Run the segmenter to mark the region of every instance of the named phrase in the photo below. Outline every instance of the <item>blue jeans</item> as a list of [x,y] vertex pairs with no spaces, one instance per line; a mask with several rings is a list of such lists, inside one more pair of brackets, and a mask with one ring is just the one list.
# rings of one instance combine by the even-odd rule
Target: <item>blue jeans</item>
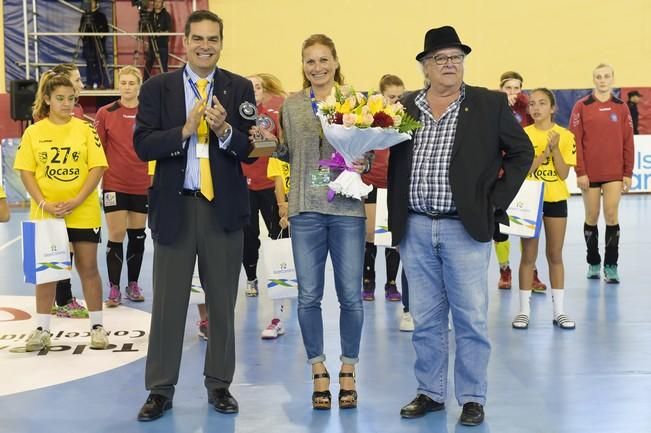
[[324,289],[324,274],[327,255],[330,253],[334,271],[335,286],[340,306],[340,321],[341,361],[348,364],[356,364],[358,359],[363,319],[363,310],[361,294],[365,238],[365,219],[360,217],[339,216],[315,213],[302,213],[291,218],[291,238],[299,289],[298,296],[298,317],[309,364],[325,361],[323,345],[323,326],[321,305]]
[[472,239],[458,219],[432,219],[426,216],[410,213],[408,217],[406,232],[400,246],[400,250],[409,283],[411,312],[415,327],[412,339],[416,354],[415,373],[418,383],[418,393],[424,394],[438,402],[445,402],[447,397],[448,357],[448,311],[451,311],[456,341],[456,348],[454,372],[455,395],[460,406],[470,401],[485,405],[487,385],[487,369],[490,353],[490,345],[487,335],[487,315],[488,301],[487,272],[490,255],[491,242],[482,243]]

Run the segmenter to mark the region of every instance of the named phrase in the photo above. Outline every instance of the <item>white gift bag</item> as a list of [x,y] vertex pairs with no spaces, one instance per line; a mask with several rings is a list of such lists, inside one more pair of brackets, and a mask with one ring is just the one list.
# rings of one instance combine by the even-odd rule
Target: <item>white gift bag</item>
[[383,188],[378,188],[377,190],[375,222],[374,239],[374,244],[377,246],[392,247],[392,235],[388,228],[388,214],[387,193],[387,189]]
[[539,236],[542,223],[542,217],[544,190],[544,183],[527,179],[523,183],[516,196],[508,207],[507,212],[510,226],[500,224],[500,232],[504,234],[517,236],[525,238],[535,238]]
[[22,242],[23,270],[25,282],[35,284],[40,284],[68,279],[71,277],[71,261],[68,236],[65,221],[58,218],[45,219],[22,222]]
[[298,295],[298,284],[294,262],[291,242],[291,238],[285,238],[281,239],[267,239],[262,241],[261,259],[263,266],[262,268],[261,283],[265,285],[267,289],[267,293],[270,299],[279,299],[296,298]]

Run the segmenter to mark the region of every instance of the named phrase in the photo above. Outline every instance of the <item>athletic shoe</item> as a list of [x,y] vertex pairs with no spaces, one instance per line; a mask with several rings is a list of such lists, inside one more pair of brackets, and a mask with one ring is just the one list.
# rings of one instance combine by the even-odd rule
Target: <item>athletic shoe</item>
[[258,295],[258,281],[259,280],[255,279],[251,281],[247,281],[246,286],[245,292],[246,296],[251,297],[257,297]]
[[93,349],[105,349],[109,346],[108,334],[102,325],[95,325],[90,332],[90,336],[91,340],[90,347]]
[[512,283],[512,273],[511,269],[508,265],[505,269],[500,268],[500,278],[498,282],[498,289],[511,289]]
[[57,317],[68,318],[88,318],[89,314],[87,308],[81,304],[77,302],[76,298],[72,297],[74,298],[67,304],[63,306],[57,307],[56,313]]
[[121,294],[118,286],[114,285],[109,282],[109,286],[110,290],[108,298],[105,302],[106,307],[111,308],[118,307],[121,303]]
[[143,302],[145,299],[142,294],[142,290],[138,285],[136,281],[131,281],[125,289],[126,294],[126,298],[134,302]]
[[586,272],[586,277],[589,279],[599,279],[600,277],[600,265],[598,264],[589,264],[587,274]]
[[208,340],[208,320],[202,320],[204,321],[200,321],[197,323],[198,327],[198,336],[202,339],[206,341]]
[[397,287],[395,283],[395,281],[391,282],[388,282],[385,286],[385,299],[389,301],[397,302],[401,301],[402,298],[400,293],[397,289]]
[[408,312],[403,312],[401,318],[399,328],[400,331],[405,332],[413,332],[414,330],[414,325],[412,317],[410,313]]
[[374,293],[375,287],[375,281],[367,279],[363,279],[363,284],[362,299],[365,301],[374,301],[375,299]]
[[273,319],[266,329],[262,331],[261,338],[264,339],[275,339],[279,336],[284,335],[284,330],[283,325],[280,319]]
[[604,268],[604,278],[607,283],[618,283],[620,282],[620,278],[619,278],[617,265],[605,265]]
[[532,292],[537,293],[545,293],[545,292],[547,288],[546,284],[541,281],[540,280],[538,276],[538,272],[535,268],[534,271],[532,285]]
[[39,351],[45,348],[50,348],[51,344],[50,332],[42,330],[40,327],[36,329],[28,336],[26,344],[26,351],[29,352],[35,351]]

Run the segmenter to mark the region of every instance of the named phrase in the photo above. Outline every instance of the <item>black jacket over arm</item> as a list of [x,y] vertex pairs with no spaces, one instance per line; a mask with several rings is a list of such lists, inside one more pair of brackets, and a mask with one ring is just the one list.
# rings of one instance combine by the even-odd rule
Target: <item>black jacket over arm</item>
[[[505,211],[517,193],[531,166],[534,154],[533,146],[509,108],[505,94],[481,88],[465,85],[465,100],[461,104],[449,172],[449,179],[454,201],[462,223],[472,238],[481,242],[491,241],[496,220],[508,224]],[[388,175],[388,193],[389,225],[394,246],[399,244],[405,233],[407,219],[409,187],[413,155],[413,141],[408,140],[391,148]],[[421,116],[414,102],[418,92],[413,92],[403,97],[403,104],[408,112],[417,119]],[[498,179],[499,169],[504,168],[504,176]]]
[[[140,90],[139,103],[134,139],[135,151],[143,161],[157,161],[153,184],[149,191],[149,225],[154,239],[161,244],[171,244],[175,239],[182,222],[181,205],[187,158],[187,141],[182,141],[182,128],[186,120],[183,68],[174,72],[157,75],[146,81]],[[248,155],[250,148],[248,131],[254,122],[243,119],[239,114],[239,106],[244,100],[256,104],[251,81],[222,69],[217,69],[213,93],[227,111],[227,121],[233,128],[229,149],[220,150],[218,138],[211,130],[209,138],[210,150],[210,163],[215,195],[212,204],[216,221],[228,231],[238,230],[248,223],[250,211],[246,180],[242,173],[240,161],[249,162]]]

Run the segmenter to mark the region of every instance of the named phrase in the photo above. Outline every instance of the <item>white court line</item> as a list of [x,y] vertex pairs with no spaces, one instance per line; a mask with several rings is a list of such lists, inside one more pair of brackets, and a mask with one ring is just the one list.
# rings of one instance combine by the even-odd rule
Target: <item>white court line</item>
[[1,246],[0,247],[0,252],[8,247],[23,238],[21,237],[23,236],[18,236],[12,240],[9,241]]

